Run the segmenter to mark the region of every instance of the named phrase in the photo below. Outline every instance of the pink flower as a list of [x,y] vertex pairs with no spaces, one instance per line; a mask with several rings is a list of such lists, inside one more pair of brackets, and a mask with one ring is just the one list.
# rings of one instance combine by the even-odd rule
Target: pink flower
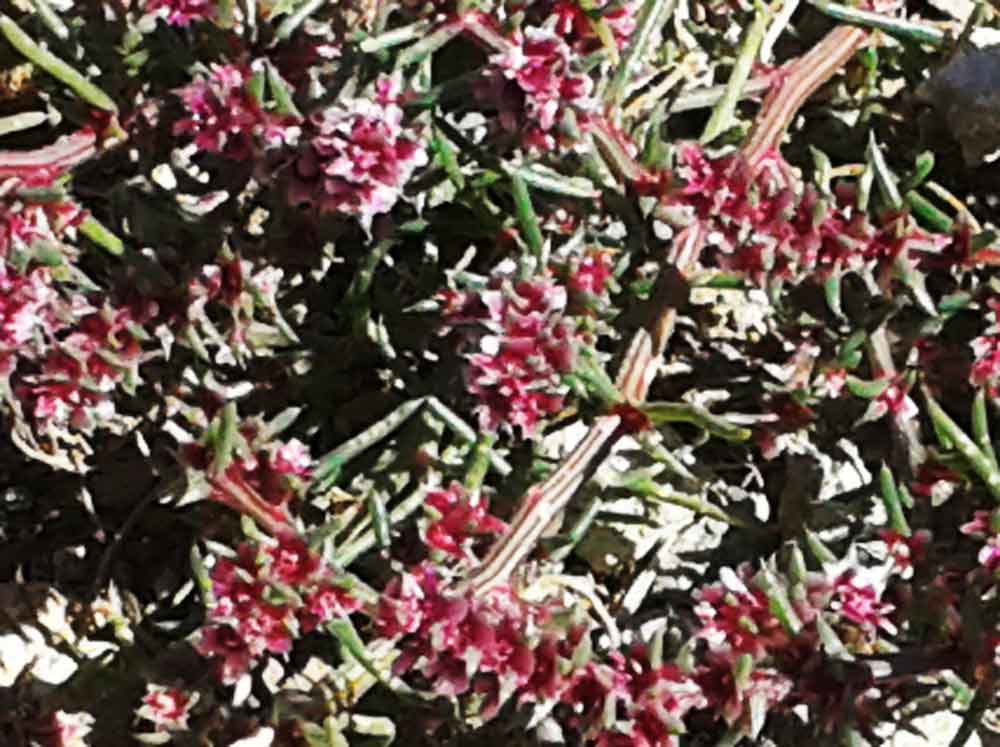
[[264,110],[260,102],[252,95],[247,87],[254,72],[247,66],[219,65],[212,63],[208,78],[199,78],[177,92],[189,115],[174,124],[173,135],[192,135],[196,146],[204,152],[219,154],[236,161],[246,160],[253,155],[259,142],[267,146],[276,146],[292,141],[297,131],[294,117],[275,115]]
[[436,516],[425,530],[425,540],[429,546],[459,559],[469,558],[469,545],[478,535],[495,534],[505,531],[507,524],[488,513],[488,507],[484,498],[480,498],[476,503],[471,502],[460,483],[454,482],[447,489],[430,491],[425,500],[425,504]]
[[595,296],[601,296],[605,292],[608,282],[613,276],[613,269],[610,259],[607,254],[597,252],[588,254],[574,269],[570,275],[567,284],[570,291],[583,294],[589,294]]
[[[570,43],[578,54],[590,54],[600,49],[603,43],[596,31],[592,16],[580,5],[570,0],[556,0],[549,11],[549,17],[556,17],[555,31]],[[595,9],[600,9],[600,15],[596,18],[607,26],[611,33],[615,47],[621,50],[626,46],[635,28],[636,2],[610,3],[606,0],[598,0],[592,4]]]
[[894,568],[902,573],[905,578],[911,575],[913,566],[924,561],[932,536],[928,530],[919,530],[909,537],[892,530],[880,530],[879,535],[886,544],[889,553],[894,561]]
[[298,613],[303,632],[308,633],[315,629],[318,625],[338,619],[342,619],[357,611],[361,608],[361,602],[347,590],[334,585],[322,586],[315,591],[306,595],[305,600],[305,608]]
[[468,594],[446,595],[435,572],[428,566],[421,566],[389,584],[380,601],[375,623],[380,635],[389,636],[403,635],[402,656],[393,664],[398,674],[415,668],[432,683],[436,692],[452,696],[467,693],[474,685],[473,674],[478,692],[488,700],[496,698],[501,691],[511,693],[531,680],[535,659],[526,636],[528,631],[547,617],[545,609],[522,603],[509,588],[501,587],[481,597]]
[[931,498],[937,494],[949,495],[956,485],[962,481],[962,476],[953,470],[935,462],[924,462],[918,469],[915,478],[910,487],[913,494],[925,498]]
[[312,460],[308,447],[297,439],[292,440],[279,446],[275,451],[272,467],[276,471],[283,474],[307,478],[311,475]]
[[41,730],[44,735],[43,744],[47,747],[85,747],[88,743],[87,737],[95,720],[91,714],[83,711],[70,713],[61,710],[53,713]]
[[993,298],[986,302],[989,309],[988,315],[991,319],[992,323],[983,335],[972,340],[971,345],[975,359],[970,372],[970,383],[977,387],[988,387],[992,391],[996,386],[1000,377],[1000,299]]
[[232,684],[266,653],[282,654],[290,651],[295,637],[301,633],[308,633],[324,622],[350,614],[360,608],[360,602],[346,590],[338,587],[333,573],[321,563],[321,558],[296,536],[285,534],[274,543],[261,547],[247,543],[240,545],[235,559],[219,558],[211,572],[212,590],[214,602],[208,609],[208,624],[198,635],[195,647],[202,655],[220,660],[222,682]]
[[541,28],[528,28],[510,40],[510,47],[504,52],[492,57],[491,61],[496,68],[492,96],[500,100],[510,99],[511,94],[497,83],[504,78],[514,84],[521,101],[521,123],[510,121],[512,113],[509,106],[500,105],[501,113],[508,109],[505,127],[513,130],[524,124],[523,138],[545,150],[555,147],[555,138],[549,133],[555,127],[557,115],[567,108],[572,108],[584,115],[596,106],[591,96],[592,84],[590,77],[572,71],[573,51],[556,32]]
[[195,20],[212,20],[216,14],[216,3],[211,0],[146,0],[146,9],[149,13],[164,10],[164,16],[170,25],[185,27]]
[[816,394],[821,397],[830,398],[838,398],[841,394],[847,378],[847,371],[842,368],[833,368],[822,372],[816,381]]
[[269,570],[278,581],[294,588],[304,584],[316,576],[321,566],[321,561],[318,555],[307,547],[302,540],[294,536],[286,536],[279,538],[277,546],[268,548],[264,551],[270,562]]
[[655,668],[649,663],[649,654],[645,647],[637,646],[630,651],[626,659],[624,670],[629,676],[626,714],[633,725],[631,735],[633,745],[647,745],[651,747],[673,747],[678,744],[675,734],[684,731],[684,719],[689,711],[707,706],[708,701],[696,681],[672,664],[665,664]]
[[876,420],[890,414],[898,423],[904,423],[919,414],[919,410],[913,400],[908,396],[908,388],[904,383],[901,374],[888,378],[888,383],[884,390],[871,401],[866,412],[862,417],[862,421]]
[[752,584],[749,567],[743,566],[732,578],[737,579],[743,588],[733,587],[734,581],[705,586],[694,592],[698,603],[695,611],[702,623],[698,636],[707,640],[711,649],[729,652],[734,656],[747,653],[757,660],[764,658],[770,650],[784,648],[789,642],[789,637],[778,618],[771,612],[766,594]]
[[492,431],[502,426],[512,430],[519,427],[526,438],[534,436],[541,420],[559,411],[563,404],[563,387],[561,377],[572,369],[577,345],[570,322],[563,317],[567,301],[566,289],[547,279],[513,282],[498,276],[487,289],[475,293],[457,294],[446,292],[447,306],[444,320],[446,329],[476,321],[481,329],[478,339],[479,352],[468,355],[467,384],[469,390],[481,402],[477,408],[481,428]]
[[193,647],[203,656],[220,660],[220,679],[223,684],[234,684],[250,669],[253,658],[246,641],[234,628],[228,625],[214,625],[202,629]]
[[895,632],[895,628],[888,616],[895,609],[892,605],[881,602],[875,589],[870,586],[858,584],[853,573],[848,571],[835,578],[829,588],[821,591],[814,587],[810,593],[833,594],[830,609],[837,613],[844,619],[853,623],[867,632],[873,633],[880,629],[890,633]]
[[850,268],[875,267],[883,284],[891,282],[891,270],[898,259],[919,261],[922,256],[935,257],[949,240],[922,232],[907,216],[883,215],[876,224],[866,214],[856,211],[854,189],[838,186],[830,197],[822,196],[815,187],[805,184],[777,151],[765,152],[756,163],[748,163],[740,153],[711,160],[698,145],[682,145],[678,150],[678,162],[672,180],[661,174],[647,174],[636,184],[641,193],[660,196],[665,216],[678,227],[700,226],[714,248],[714,258],[720,267],[745,274],[760,283],[768,277],[797,278],[813,275],[821,280]]
[[376,97],[345,100],[313,115],[311,122],[314,132],[296,161],[290,195],[291,202],[315,205],[324,210],[357,217],[367,231],[375,216],[389,212],[402,195],[403,188],[417,169],[429,163],[427,155],[416,131],[403,125],[403,111],[398,102],[397,82],[384,78],[376,82]]
[[986,541],[978,555],[978,561],[985,571],[991,576],[1000,573],[1000,512],[991,513],[986,511],[977,511],[974,515],[974,519],[960,527],[960,531],[965,534]]
[[191,710],[198,699],[198,693],[188,693],[178,688],[169,688],[154,684],[147,684],[147,694],[142,699],[142,705],[136,712],[138,716],[152,722],[156,731],[184,731],[189,728],[187,721]]

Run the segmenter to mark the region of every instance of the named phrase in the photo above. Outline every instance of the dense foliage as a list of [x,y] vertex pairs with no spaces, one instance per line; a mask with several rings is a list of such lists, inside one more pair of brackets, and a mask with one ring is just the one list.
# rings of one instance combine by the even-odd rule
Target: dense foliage
[[998,14],[985,5],[698,2],[694,0],[341,0],[14,0],[0,12],[0,423],[0,553],[0,742],[5,745],[377,745],[551,744],[652,747],[691,745],[881,744],[926,725],[925,715],[952,712],[951,733],[929,744],[998,744],[1000,727],[1000,468],[992,435],[1000,428],[1000,256],[995,246]]

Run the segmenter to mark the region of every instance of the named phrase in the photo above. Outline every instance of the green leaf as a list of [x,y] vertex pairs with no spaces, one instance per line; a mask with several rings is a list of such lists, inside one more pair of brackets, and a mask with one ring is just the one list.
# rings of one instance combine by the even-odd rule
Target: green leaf
[[515,206],[515,210],[521,229],[521,233],[533,256],[540,259],[542,254],[544,242],[538,218],[533,207],[527,185],[523,177],[518,173],[512,173],[511,178],[512,184],[511,188]]
[[899,191],[896,177],[890,170],[876,141],[874,132],[870,132],[866,154],[874,172],[875,180],[882,198],[889,208],[895,211],[902,210],[903,201]]
[[232,462],[234,449],[238,435],[238,429],[236,405],[234,402],[228,402],[221,410],[218,427],[213,444],[214,455],[211,470],[212,474],[218,475],[224,472]]
[[710,143],[733,125],[735,111],[743,89],[748,79],[767,27],[768,13],[763,5],[759,1],[756,5],[754,21],[746,31],[733,69],[727,82],[725,93],[715,106],[700,138],[702,144]]
[[879,476],[882,498],[886,509],[890,527],[904,537],[909,537],[912,533],[904,514],[901,504],[900,496],[893,476],[887,465],[883,463]]
[[610,85],[609,85],[604,97],[607,108],[613,110],[617,108],[621,101],[633,70],[644,56],[648,46],[656,31],[666,23],[676,6],[676,0],[644,0],[636,19],[636,25]]
[[118,111],[116,104],[107,94],[88,80],[67,63],[41,47],[10,18],[4,14],[0,14],[0,32],[16,50],[29,60],[65,84],[83,100],[102,110],[114,113]]
[[374,664],[366,651],[364,643],[348,618],[343,618],[327,624],[327,628],[337,639],[348,654],[353,658],[370,674],[379,682],[384,682],[384,675]]
[[888,379],[880,379],[869,381],[861,379],[852,375],[848,375],[845,382],[848,389],[853,395],[863,399],[874,399],[883,393],[888,387],[890,383]]

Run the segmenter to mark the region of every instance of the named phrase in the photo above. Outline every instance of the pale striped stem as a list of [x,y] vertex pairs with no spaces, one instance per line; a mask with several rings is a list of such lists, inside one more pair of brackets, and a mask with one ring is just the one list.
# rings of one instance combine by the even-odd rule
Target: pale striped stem
[[[597,418],[584,438],[550,478],[528,490],[513,517],[508,532],[494,543],[481,563],[458,588],[459,593],[467,591],[482,594],[506,582],[522,560],[530,554],[546,528],[567,505],[591,469],[593,461],[621,435],[619,415],[605,415]],[[804,101],[839,69],[868,38],[868,31],[840,26],[808,53],[789,65],[787,74],[767,98],[744,152],[749,162],[754,165],[770,150],[777,148],[787,127]],[[674,327],[676,308],[667,300],[647,327],[638,331],[631,341],[615,383],[626,401],[634,405],[644,402]],[[689,275],[697,263],[705,237],[701,226],[694,224],[677,234],[666,260],[684,276]]]
[[785,131],[804,102],[826,81],[867,41],[869,34],[867,30],[846,26],[836,28],[808,53],[785,66],[786,72],[783,81],[779,78],[765,100],[743,152],[748,162],[756,167],[767,153],[778,148]]
[[[597,418],[584,438],[550,478],[528,490],[511,522],[508,532],[494,543],[481,563],[458,589],[482,594],[505,582],[520,563],[534,548],[545,529],[567,505],[581,485],[596,459],[623,433],[618,429],[622,419],[617,415],[605,415]],[[644,401],[674,327],[676,308],[665,302],[647,326],[639,330],[632,339],[620,369],[616,384],[626,401],[634,405]],[[693,267],[703,243],[703,233],[697,225],[678,234],[672,255],[667,257],[689,272]]]

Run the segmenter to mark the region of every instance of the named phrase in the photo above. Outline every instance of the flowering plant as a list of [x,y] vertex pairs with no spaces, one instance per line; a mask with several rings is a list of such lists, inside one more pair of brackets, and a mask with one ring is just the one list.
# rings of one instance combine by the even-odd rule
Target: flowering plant
[[984,121],[995,121],[995,98],[970,71],[995,64],[996,10],[928,23],[915,3],[835,4],[573,0],[345,2],[156,0],[75,4],[36,0],[0,12],[0,320],[0,558],[0,743],[15,745],[207,744],[241,746],[556,744],[614,747],[895,744],[908,732],[940,730],[927,744],[994,743],[1000,726],[1000,469],[994,437],[1000,405],[1000,260],[984,133],[955,102],[971,102]]

